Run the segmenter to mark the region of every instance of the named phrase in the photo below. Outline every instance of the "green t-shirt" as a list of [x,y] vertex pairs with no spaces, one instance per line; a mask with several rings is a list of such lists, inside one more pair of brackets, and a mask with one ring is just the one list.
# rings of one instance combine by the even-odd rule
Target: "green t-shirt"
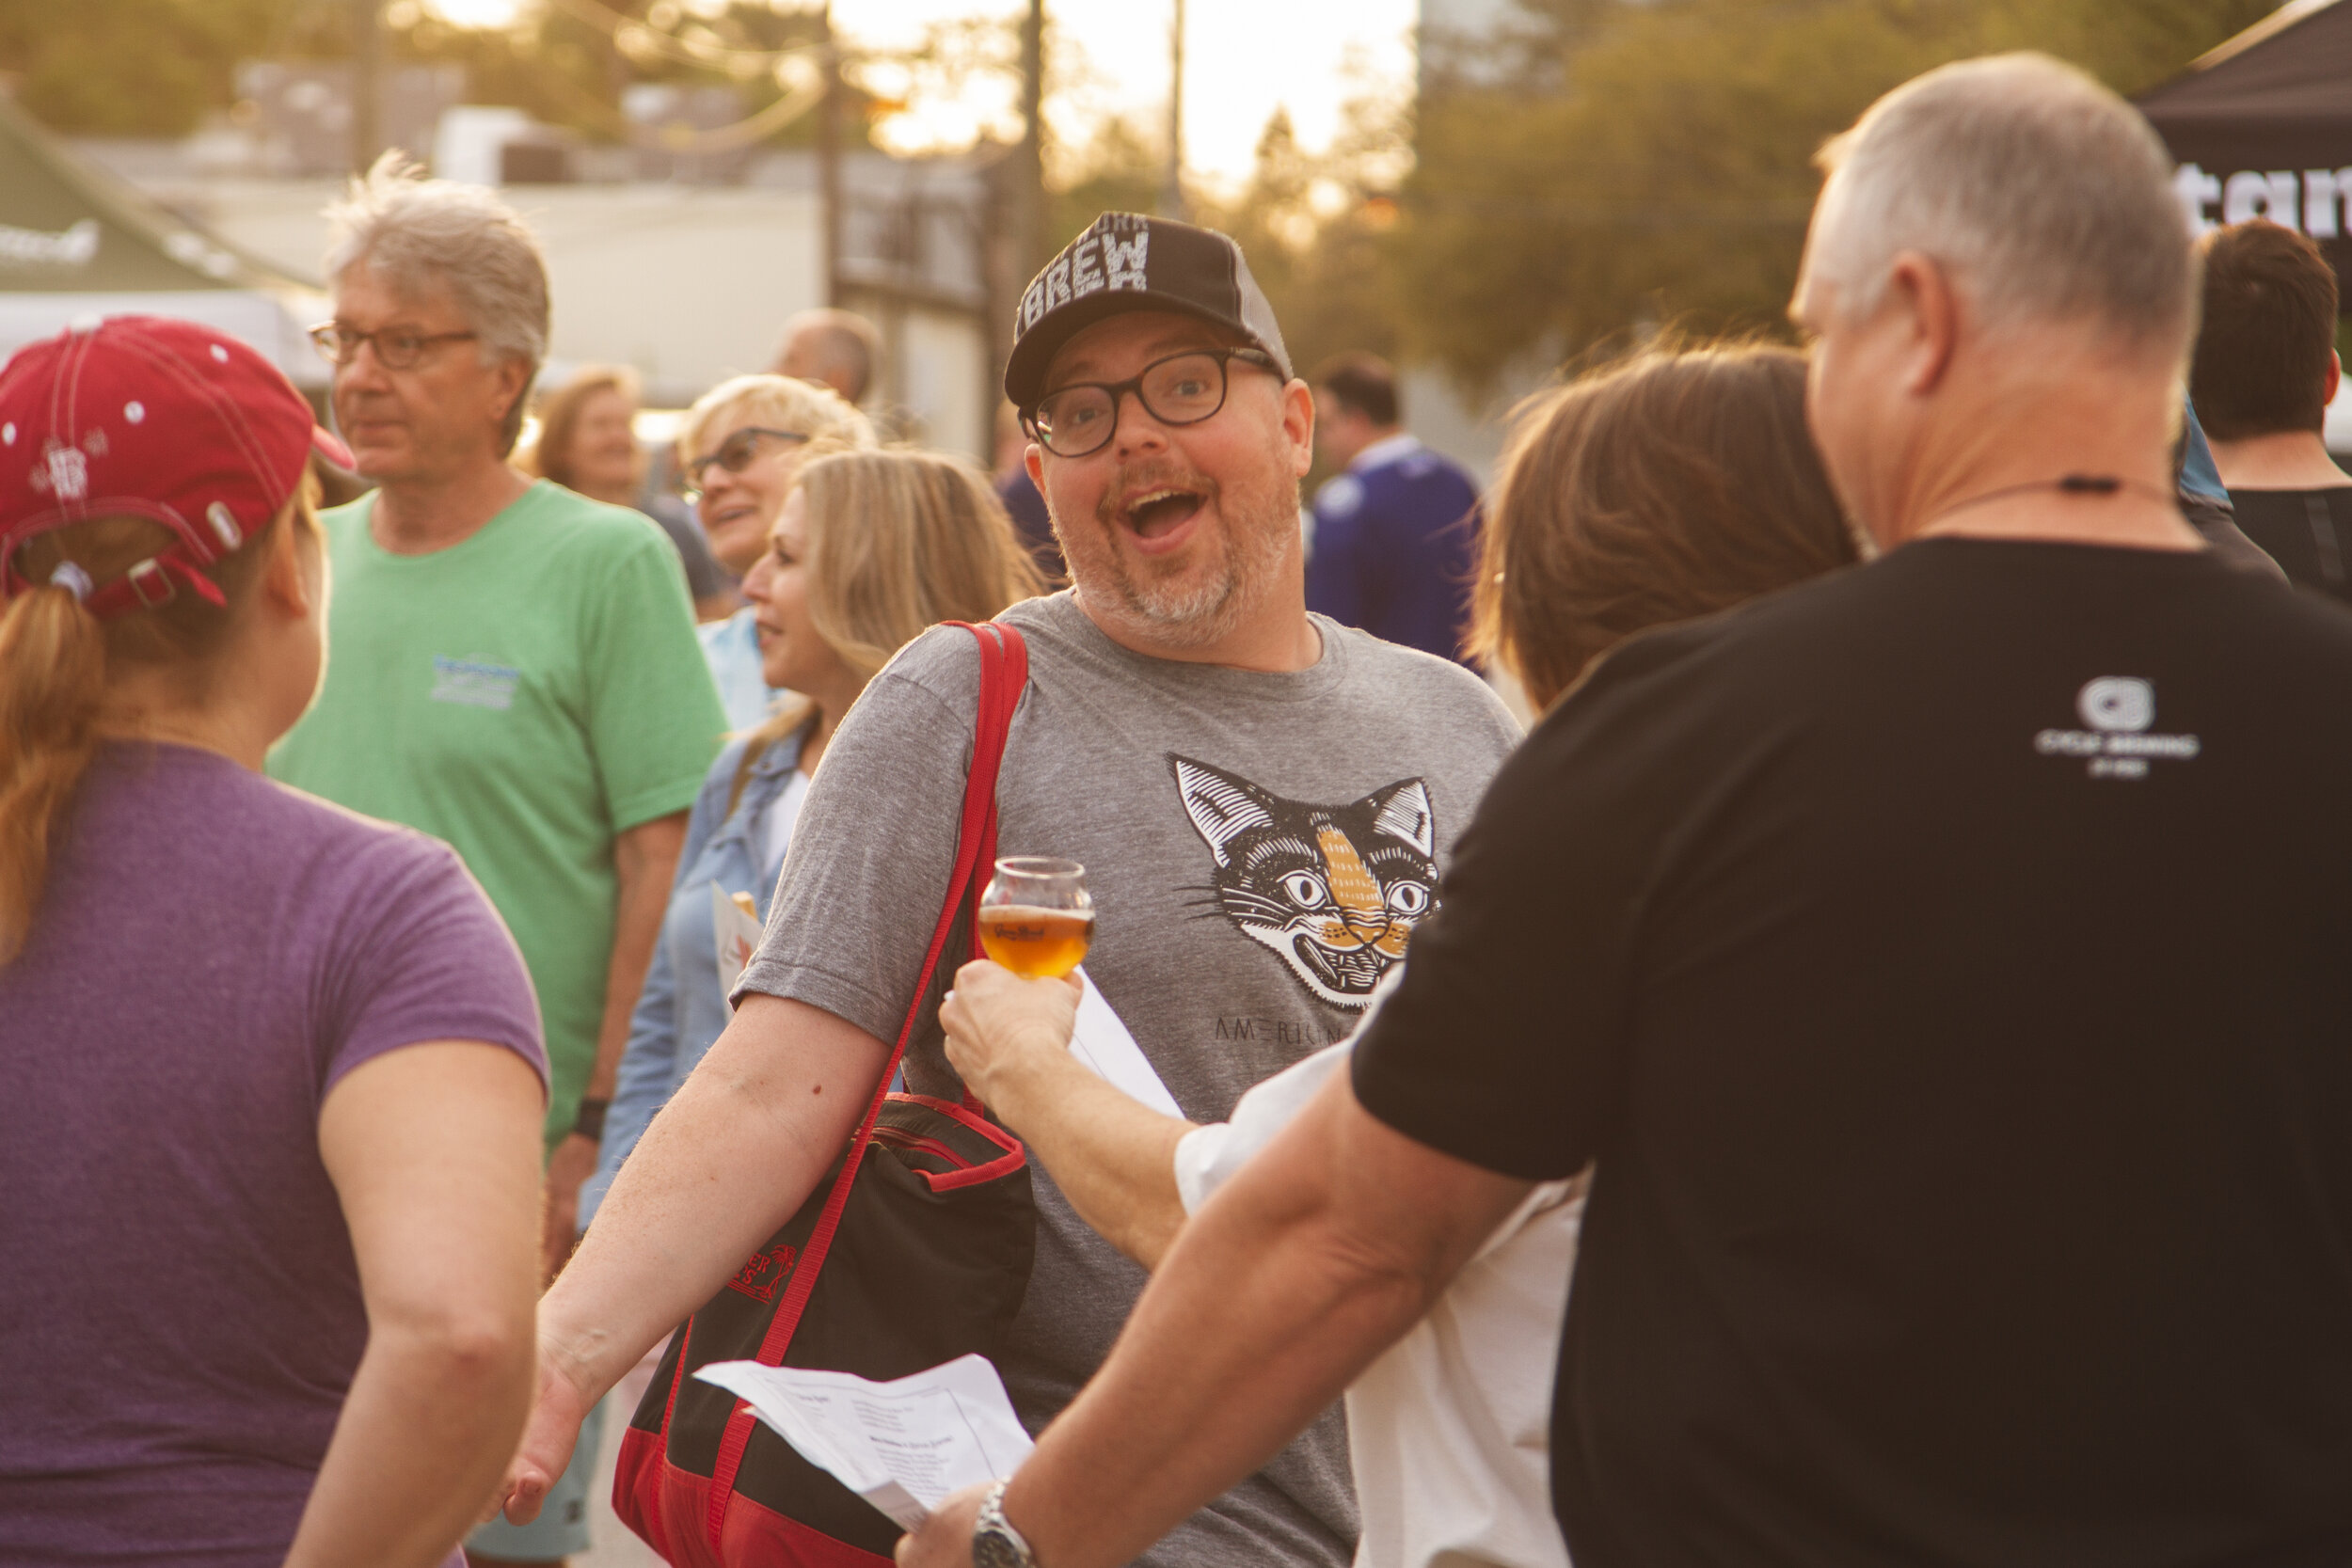
[[613,933],[616,886],[611,846],[617,832],[691,806],[726,727],[671,545],[648,518],[540,482],[464,543],[424,555],[392,555],[371,538],[372,496],[324,515],[332,570],[327,671],[317,703],[269,756],[271,776],[358,812],[415,827],[453,846],[506,921],[526,958],[542,1010],[552,1084],[547,1132],[550,1147],[571,1125],[595,1054]]

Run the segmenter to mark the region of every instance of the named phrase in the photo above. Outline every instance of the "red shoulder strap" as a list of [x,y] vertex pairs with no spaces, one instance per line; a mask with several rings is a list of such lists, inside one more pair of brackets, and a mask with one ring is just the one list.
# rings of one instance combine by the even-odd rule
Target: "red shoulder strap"
[[[882,1073],[817,1224],[795,1266],[784,1298],[757,1352],[758,1362],[779,1366],[800,1322],[837,1228],[874,1126],[914,1033],[957,916],[993,867],[997,822],[995,786],[1010,722],[1026,684],[1027,656],[1022,634],[1009,625],[993,621],[981,624],[949,622],[971,632],[980,647],[980,682],[973,751],[960,823],[957,851],[941,911],[894,1050]],[[707,1532],[714,1551],[719,1548],[724,1513],[755,1418],[748,1405],[739,1399],[724,1433],[714,1470],[707,1519]]]

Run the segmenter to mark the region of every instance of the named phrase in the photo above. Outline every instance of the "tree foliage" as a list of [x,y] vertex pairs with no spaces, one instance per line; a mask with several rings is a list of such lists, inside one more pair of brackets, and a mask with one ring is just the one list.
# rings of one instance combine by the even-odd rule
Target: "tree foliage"
[[1341,133],[1328,151],[1311,155],[1299,147],[1288,114],[1278,109],[1260,136],[1250,181],[1229,201],[1203,200],[1196,216],[1232,234],[1240,243],[1280,323],[1295,363],[1302,373],[1331,355],[1358,349],[1393,356],[1400,345],[1395,312],[1389,309],[1388,236],[1395,207],[1387,192],[1405,161],[1404,123],[1390,105],[1368,98],[1350,104]]
[[[351,5],[342,0],[0,0],[0,60],[23,106],[49,127],[72,135],[176,138],[197,130],[206,114],[233,106],[237,65],[253,59],[341,60],[352,55]],[[630,19],[617,33],[557,6],[528,6],[511,25],[493,29],[455,27],[413,2],[384,7],[387,61],[460,65],[467,71],[469,102],[519,107],[542,120],[609,141],[625,129],[619,96],[628,85],[647,82],[731,87],[747,116],[773,103],[784,90],[761,55],[816,40],[818,12],[785,0],[734,0],[722,9],[687,11],[674,0],[598,0],[598,8]],[[647,32],[687,40],[707,53],[707,61],[680,60],[631,39]],[[852,85],[844,136],[854,145],[866,139],[866,97]],[[784,145],[814,135],[814,116],[803,116],[771,138]]]
[[[505,28],[457,28],[412,7],[389,9],[395,57],[464,67],[469,103],[519,107],[543,122],[575,129],[592,139],[612,140],[627,130],[620,101],[626,87],[640,83],[725,87],[736,93],[742,115],[750,116],[772,104],[784,92],[766,56],[773,52],[815,43],[819,38],[817,11],[754,0],[733,0],[722,10],[689,15],[672,0],[597,0],[602,8],[630,17],[634,24],[611,32],[561,7],[529,8]],[[806,144],[816,134],[815,115],[803,115],[768,139],[774,145]],[[705,61],[681,60],[644,42],[648,34],[690,41],[708,55]],[[865,136],[866,102],[852,84],[850,112],[844,117],[845,140],[855,143]]]
[[1522,0],[1522,23],[1483,50],[1456,50],[1438,58],[1418,109],[1415,165],[1400,194],[1403,218],[1389,252],[1391,307],[1406,352],[1441,360],[1468,384],[1483,384],[1529,351],[1564,356],[1627,328],[1671,320],[1703,330],[1776,325],[1788,296],[1818,176],[1810,162],[1818,147],[1888,88],[1938,63],[1989,52],[2036,47],[2074,62],[2122,92],[2140,91],[2274,8],[2274,0]]
[[205,109],[228,105],[235,65],[291,32],[295,0],[0,0],[0,56],[20,102],[33,116],[59,129],[97,135],[177,135],[194,130]]

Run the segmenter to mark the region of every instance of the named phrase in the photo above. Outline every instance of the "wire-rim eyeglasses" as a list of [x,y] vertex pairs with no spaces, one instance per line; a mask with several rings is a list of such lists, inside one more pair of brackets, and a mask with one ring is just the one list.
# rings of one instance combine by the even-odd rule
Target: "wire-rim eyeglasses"
[[470,330],[428,334],[393,326],[365,333],[330,321],[309,327],[308,334],[321,356],[339,368],[353,363],[361,345],[373,345],[378,363],[388,370],[403,371],[414,368],[432,348],[441,343],[476,339],[480,335]]

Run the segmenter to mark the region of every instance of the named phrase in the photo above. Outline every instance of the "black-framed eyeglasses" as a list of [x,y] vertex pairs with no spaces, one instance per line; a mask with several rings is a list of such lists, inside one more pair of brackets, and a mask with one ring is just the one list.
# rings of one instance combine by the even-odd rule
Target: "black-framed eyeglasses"
[[731,474],[739,474],[758,457],[768,441],[803,443],[811,438],[806,433],[746,426],[734,431],[709,453],[684,465],[681,473],[683,494],[691,500],[704,489],[704,476],[714,464]]
[[1146,366],[1138,375],[1118,383],[1079,383],[1061,387],[1044,396],[1022,420],[1028,434],[1049,451],[1065,458],[1085,457],[1108,444],[1116,430],[1120,399],[1131,390],[1151,417],[1164,425],[1180,426],[1200,423],[1219,413],[1228,393],[1228,360],[1236,359],[1272,372],[1279,369],[1270,356],[1252,348],[1187,351],[1164,357]]
[[433,347],[442,343],[476,339],[479,335],[471,330],[428,334],[410,328],[394,326],[365,333],[331,321],[310,327],[308,334],[323,356],[340,368],[353,363],[361,345],[373,344],[378,363],[388,370],[403,371],[414,368]]

